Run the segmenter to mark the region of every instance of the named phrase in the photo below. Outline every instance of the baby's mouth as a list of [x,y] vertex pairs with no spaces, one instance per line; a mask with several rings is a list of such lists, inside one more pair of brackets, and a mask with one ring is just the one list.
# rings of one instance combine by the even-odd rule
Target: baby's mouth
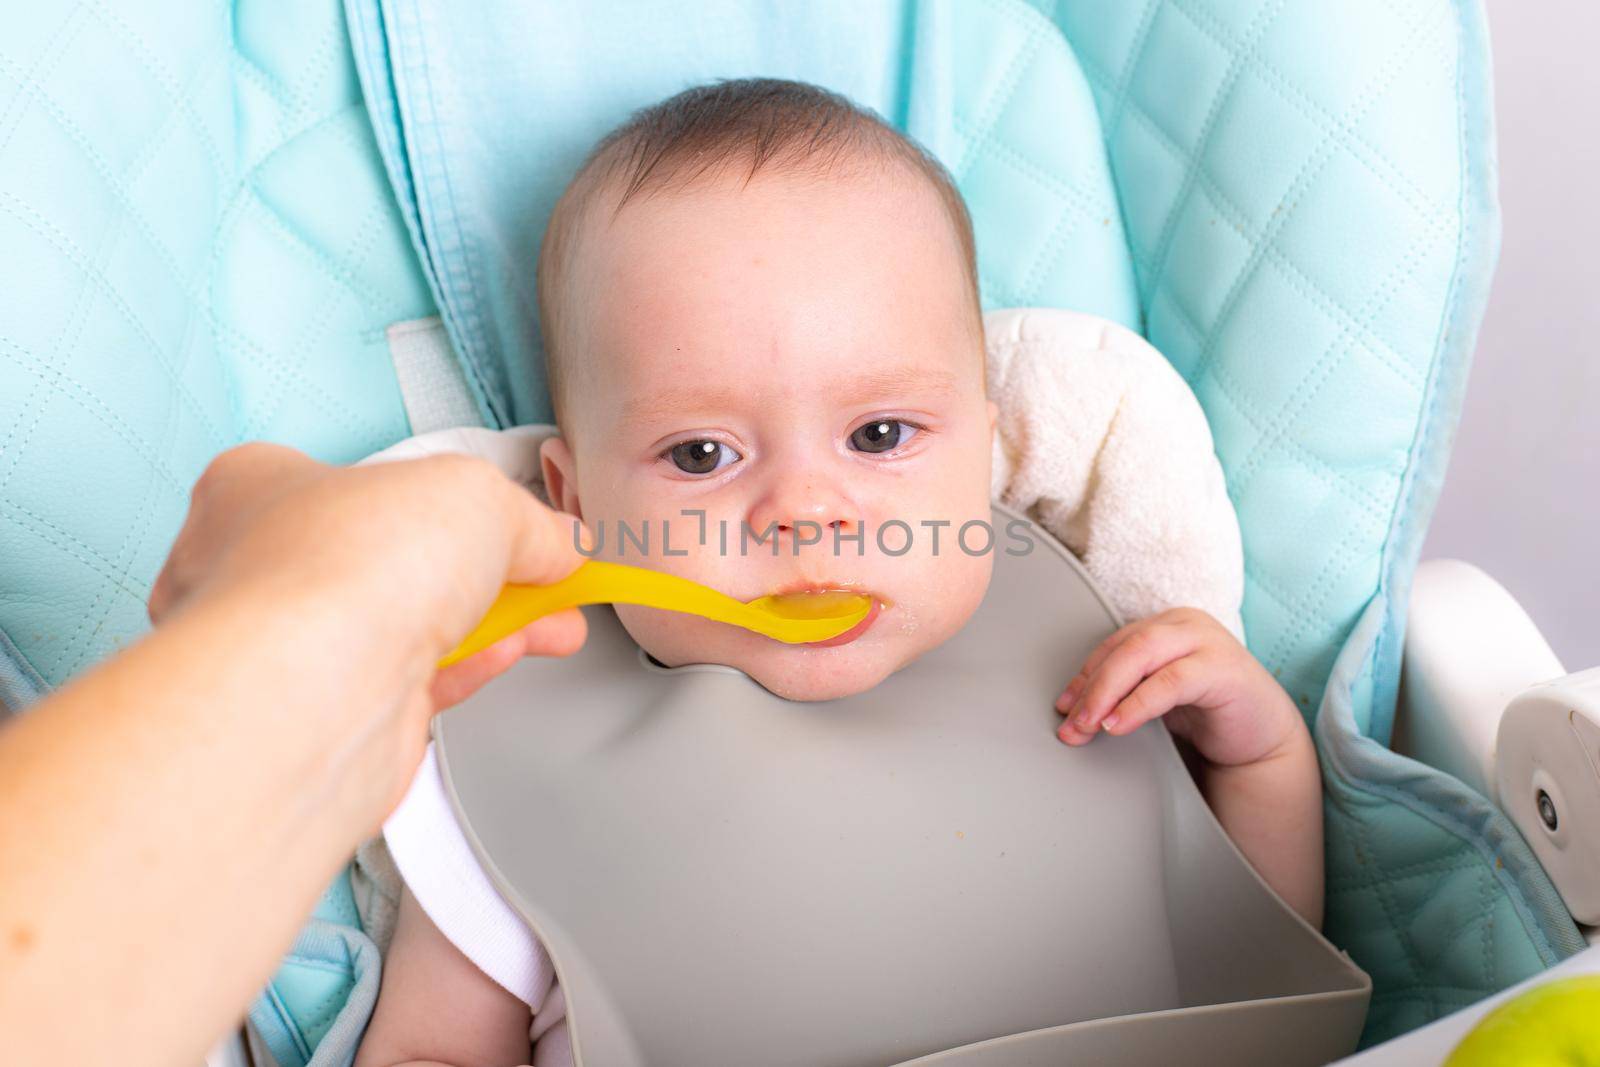
[[865,617],[845,632],[826,640],[805,643],[805,647],[831,647],[851,643],[863,635],[874,623],[884,607],[883,601],[874,596],[871,600],[871,605]]
[[832,596],[867,597],[870,603],[867,613],[861,620],[842,633],[825,640],[801,643],[801,647],[813,648],[838,646],[853,642],[863,635],[875,622],[880,614],[888,605],[881,597],[868,590],[840,585],[827,585],[814,583],[796,582],[781,587],[769,595],[782,598],[816,596]]
[[867,614],[849,629],[821,641],[798,641],[797,648],[831,648],[836,645],[848,645],[870,629],[890,603],[871,590],[849,581],[837,582],[796,581],[783,584],[766,595],[765,600],[788,601],[790,608],[798,608],[802,617],[834,616],[841,613],[843,606],[860,611],[853,601],[867,599]]

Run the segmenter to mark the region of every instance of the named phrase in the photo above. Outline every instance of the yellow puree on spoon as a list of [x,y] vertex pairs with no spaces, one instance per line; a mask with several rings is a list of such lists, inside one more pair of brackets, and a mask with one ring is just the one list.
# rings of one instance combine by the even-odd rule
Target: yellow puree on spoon
[[625,603],[687,613],[745,628],[786,643],[818,642],[842,634],[865,618],[871,607],[870,597],[844,592],[801,593],[759,597],[746,604],[688,579],[640,567],[589,559],[563,580],[548,586],[506,585],[478,626],[439,664],[440,669],[473,655],[538,618],[575,606],[603,603]]

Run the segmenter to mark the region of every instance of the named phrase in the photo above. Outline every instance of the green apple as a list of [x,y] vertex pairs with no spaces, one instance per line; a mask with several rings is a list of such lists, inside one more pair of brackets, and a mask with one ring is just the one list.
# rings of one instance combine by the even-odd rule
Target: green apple
[[1528,1067],[1600,1067],[1600,974],[1550,981],[1507,1001],[1485,1016],[1452,1051],[1443,1067],[1488,1067],[1492,1065],[1524,1065]]

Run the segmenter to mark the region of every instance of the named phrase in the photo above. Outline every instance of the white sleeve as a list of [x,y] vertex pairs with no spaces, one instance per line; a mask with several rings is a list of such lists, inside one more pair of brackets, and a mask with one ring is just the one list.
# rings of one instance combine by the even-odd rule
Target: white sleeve
[[537,1013],[553,985],[554,973],[548,955],[521,917],[503,899],[475,857],[445,791],[434,748],[431,742],[406,796],[384,825],[384,836],[393,859],[411,893],[445,937],[487,975]]

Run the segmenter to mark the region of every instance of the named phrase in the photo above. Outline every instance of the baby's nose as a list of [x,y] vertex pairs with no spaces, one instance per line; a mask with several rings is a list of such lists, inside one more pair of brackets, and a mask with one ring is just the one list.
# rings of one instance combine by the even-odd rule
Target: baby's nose
[[794,479],[774,488],[752,510],[750,522],[754,532],[760,534],[767,530],[794,537],[802,544],[814,541],[821,534],[831,530],[846,533],[856,530],[862,520],[846,494],[821,479]]

